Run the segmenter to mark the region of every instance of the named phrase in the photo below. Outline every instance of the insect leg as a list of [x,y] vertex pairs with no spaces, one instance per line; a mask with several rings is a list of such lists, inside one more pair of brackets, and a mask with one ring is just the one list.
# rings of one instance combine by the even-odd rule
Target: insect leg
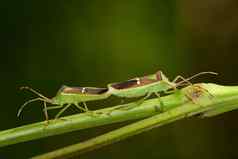
[[180,79],[183,81],[178,82],[178,85],[176,86],[178,86],[183,83],[185,82],[189,85],[192,85],[192,83],[182,76],[181,75],[177,75],[179,76],[176,76],[174,80],[171,82],[174,83]]
[[153,93],[157,96],[160,103],[159,107],[157,106],[156,105],[156,110],[157,108],[162,112],[164,112],[164,105],[163,101],[162,101],[159,93],[155,92]]
[[139,106],[140,105],[148,98],[153,94],[150,92],[145,95],[147,96],[145,96],[141,99],[140,99],[136,102]]
[[116,109],[129,110],[141,105],[144,101],[152,95],[152,93],[150,92],[145,95],[147,96],[145,96],[141,99],[140,99],[134,103],[137,103],[134,105],[128,106],[121,108],[123,107],[119,108]]
[[19,117],[21,113],[27,104],[28,104],[35,101],[44,101],[45,103],[45,100],[39,97],[37,98],[35,98],[28,101],[23,104],[19,109],[17,115]]
[[84,107],[86,111],[90,111],[89,110],[85,102],[82,102]]
[[82,107],[77,103],[73,104],[80,110],[85,111],[85,112],[88,111],[88,110]]
[[55,119],[59,118],[60,115],[67,109],[72,105],[70,104],[68,104],[56,114]]
[[46,110],[58,109],[63,107],[63,105],[59,105],[61,106],[51,106],[45,109],[48,109]]
[[[170,92],[173,92],[177,90],[176,85],[174,85],[168,81],[164,80],[162,81],[164,82],[170,86],[171,88],[169,89],[174,89]],[[170,91],[166,91],[164,92],[168,92]]]
[[140,99],[137,101],[136,101],[134,105],[126,106],[120,106],[111,110],[110,110],[108,114],[110,115],[112,111],[117,110],[129,110],[136,107],[141,105],[144,101],[145,100],[150,97],[152,93],[147,93],[146,96],[145,96],[141,99]]
[[44,114],[47,122],[48,124],[49,116],[48,115],[46,102],[45,101],[43,102],[44,106],[44,110],[43,108]]
[[98,115],[96,114],[92,111],[90,111],[87,107],[85,102],[83,102],[84,106],[84,108],[78,105],[80,104],[76,103],[75,102],[75,106],[79,109],[82,110],[88,114],[89,115],[94,117]]
[[48,110],[57,109],[64,107],[62,106],[64,105],[56,106],[46,107],[46,103],[44,101],[44,109],[43,109],[46,119],[47,123],[49,123],[48,120]]

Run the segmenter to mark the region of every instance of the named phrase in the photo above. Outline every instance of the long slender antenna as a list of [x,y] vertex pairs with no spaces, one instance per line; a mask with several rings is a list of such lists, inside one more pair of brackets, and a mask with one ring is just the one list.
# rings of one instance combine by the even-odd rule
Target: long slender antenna
[[35,98],[28,101],[23,104],[19,109],[17,115],[18,118],[25,107],[26,105],[27,107],[27,103],[28,104],[35,101],[42,101],[46,102],[44,98],[38,98],[40,97],[36,98]]
[[22,86],[24,87],[20,87],[20,90],[25,90],[23,89],[28,90],[42,98],[49,102],[52,100],[44,96],[40,93],[31,88],[27,86]]
[[186,79],[188,81],[189,81],[194,78],[202,75],[207,74],[218,75],[218,73],[214,72],[201,72],[199,73],[198,73]]
[[218,75],[218,73],[214,72],[202,72],[198,73],[190,77],[185,79],[185,80],[178,82],[177,85],[179,85],[185,82],[187,82],[195,78],[196,77],[206,74]]

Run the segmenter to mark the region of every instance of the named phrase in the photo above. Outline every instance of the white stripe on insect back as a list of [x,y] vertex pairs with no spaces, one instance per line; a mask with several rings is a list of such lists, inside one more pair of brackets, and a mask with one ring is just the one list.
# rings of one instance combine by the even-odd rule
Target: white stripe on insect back
[[141,83],[140,78],[136,78],[135,80],[137,81],[137,85],[140,85]]
[[86,89],[87,88],[83,87],[81,93],[86,93]]

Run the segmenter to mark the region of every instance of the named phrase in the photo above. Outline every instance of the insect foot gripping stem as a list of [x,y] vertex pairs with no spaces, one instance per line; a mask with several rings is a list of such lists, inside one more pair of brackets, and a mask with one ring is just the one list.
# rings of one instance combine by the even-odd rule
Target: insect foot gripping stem
[[46,103],[52,103],[52,100],[44,96],[38,92],[27,86],[23,86],[25,87],[20,87],[20,90],[28,90],[33,93],[37,95],[38,97],[39,95],[39,97],[32,99],[31,99],[27,101],[22,105],[21,106],[18,111],[17,116],[19,117],[25,107],[26,106],[30,103],[37,101],[43,101],[44,103],[44,110],[43,108],[45,116],[45,117],[48,122],[48,115]]

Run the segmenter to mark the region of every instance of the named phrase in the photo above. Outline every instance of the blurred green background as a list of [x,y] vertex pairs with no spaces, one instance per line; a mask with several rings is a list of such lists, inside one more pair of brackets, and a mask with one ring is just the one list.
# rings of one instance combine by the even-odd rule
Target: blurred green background
[[[111,1],[98,0],[84,1],[69,0],[71,1],[6,1],[1,4],[2,17],[1,22],[1,37],[2,41],[1,62],[1,92],[0,129],[3,130],[44,120],[40,103],[32,103],[24,112],[20,119],[15,116],[19,106],[32,97],[32,93],[19,91],[20,86],[30,86],[38,90],[47,96],[53,97],[62,84],[72,86],[104,86],[109,82],[115,82],[156,72],[160,68],[171,79],[180,74],[186,77],[202,71],[217,71],[220,75],[215,78],[208,76],[194,80],[193,82],[212,82],[227,85],[238,85],[238,76],[235,70],[238,65],[237,61],[238,39],[238,4],[237,0],[170,1],[165,0]],[[134,158],[167,159],[171,158],[182,159],[209,159],[213,158],[220,159],[237,158],[238,128],[238,110],[212,118],[202,120],[195,118],[187,119],[164,126],[136,136],[123,141],[83,155],[79,158],[85,159],[98,158],[130,159]],[[119,127],[129,123],[121,123],[102,127],[84,130],[5,147],[0,149],[0,158],[26,158],[87,139]],[[69,110],[68,114],[75,112],[75,110]]]

